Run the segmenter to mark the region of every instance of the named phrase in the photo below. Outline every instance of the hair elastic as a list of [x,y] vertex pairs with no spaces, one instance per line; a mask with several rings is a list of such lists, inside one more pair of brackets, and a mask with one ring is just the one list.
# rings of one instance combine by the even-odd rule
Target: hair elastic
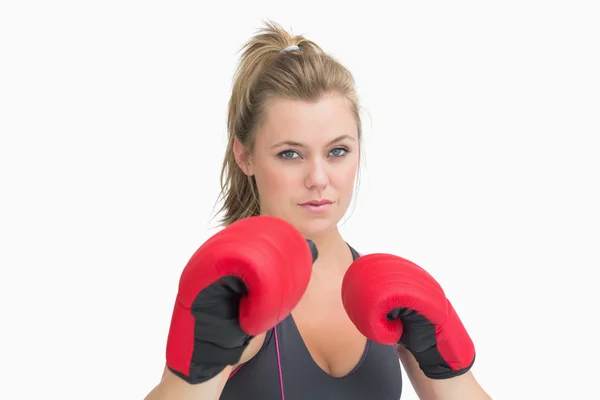
[[300,50],[300,48],[296,45],[292,45],[285,48],[280,51],[280,54],[290,51],[296,50]]

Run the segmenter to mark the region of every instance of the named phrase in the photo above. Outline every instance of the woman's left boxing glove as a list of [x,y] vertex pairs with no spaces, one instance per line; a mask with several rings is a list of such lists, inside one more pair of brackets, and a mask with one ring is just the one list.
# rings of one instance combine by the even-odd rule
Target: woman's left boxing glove
[[425,375],[433,379],[441,379],[450,378],[465,373],[472,367],[475,357],[474,344],[443,290],[436,280],[422,268],[410,261],[400,257],[388,254],[372,254],[363,256],[356,260],[346,272],[342,286],[342,300],[347,313],[359,331],[373,341],[384,344],[401,343],[412,353]]

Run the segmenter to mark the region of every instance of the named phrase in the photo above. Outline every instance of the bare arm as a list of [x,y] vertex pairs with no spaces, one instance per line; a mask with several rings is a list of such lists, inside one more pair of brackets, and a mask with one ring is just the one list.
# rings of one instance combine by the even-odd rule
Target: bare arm
[[261,334],[251,340],[247,347],[242,354],[239,363],[232,366],[228,366],[220,373],[208,381],[196,385],[189,384],[173,373],[165,366],[162,378],[159,384],[146,396],[144,400],[218,400],[232,371],[238,366],[247,362],[255,356],[261,348],[264,343],[266,334]]
[[399,358],[415,391],[421,400],[491,400],[491,398],[483,389],[475,379],[474,375],[469,371],[461,375],[452,378],[436,380],[428,378],[421,370],[413,355],[403,346],[397,345],[396,347]]
[[228,377],[232,370],[231,366],[226,367],[221,373],[209,380],[200,384],[193,385],[188,383],[173,373],[165,366],[164,372],[161,381],[145,398],[145,400],[218,400]]

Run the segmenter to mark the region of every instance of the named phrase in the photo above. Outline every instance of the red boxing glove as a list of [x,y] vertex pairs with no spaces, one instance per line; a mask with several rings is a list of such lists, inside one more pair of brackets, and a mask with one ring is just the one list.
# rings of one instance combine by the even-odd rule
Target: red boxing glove
[[201,383],[215,376],[227,366],[238,362],[244,350],[253,337],[267,331],[289,315],[304,293],[310,279],[312,264],[318,255],[313,243],[305,239],[291,224],[275,217],[257,216],[237,221],[219,232],[204,243],[192,256],[181,275],[169,332],[166,352],[167,366],[172,372],[191,384]]
[[475,351],[473,342],[441,287],[429,273],[412,262],[397,256],[386,254],[374,254],[359,257],[346,272],[342,286],[342,300],[347,314],[361,333],[372,340],[382,344],[402,344],[412,353],[425,375],[433,379],[444,379],[460,375],[468,371],[474,363]]

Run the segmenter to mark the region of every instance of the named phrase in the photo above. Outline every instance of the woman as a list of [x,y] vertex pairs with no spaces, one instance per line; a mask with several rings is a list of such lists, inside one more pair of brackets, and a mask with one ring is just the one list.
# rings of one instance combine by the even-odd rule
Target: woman
[[246,44],[235,79],[229,106],[228,124],[229,140],[222,172],[224,226],[229,226],[253,216],[273,216],[289,222],[303,237],[311,240],[319,251],[302,294],[286,316],[273,328],[249,338],[231,363],[194,382],[167,365],[160,383],[146,399],[288,399],[400,399],[402,388],[400,359],[420,399],[488,399],[467,366],[459,375],[446,379],[431,379],[424,374],[411,352],[401,345],[383,345],[365,337],[349,317],[340,295],[345,275],[359,255],[342,237],[337,227],[350,205],[359,168],[362,134],[358,100],[352,74],[314,43],[301,36],[291,36],[275,23],[268,23],[266,28],[257,34]]

